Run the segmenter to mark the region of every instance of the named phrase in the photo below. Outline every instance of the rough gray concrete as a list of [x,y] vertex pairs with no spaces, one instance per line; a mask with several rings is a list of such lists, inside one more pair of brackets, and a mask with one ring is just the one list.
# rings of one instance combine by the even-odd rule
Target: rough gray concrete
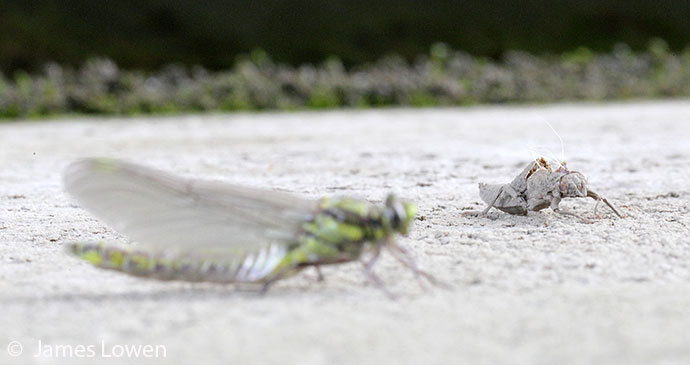
[[[105,119],[70,119],[0,124],[0,363],[99,363],[119,345],[165,345],[166,358],[110,359],[110,363],[343,364],[349,363],[566,364],[690,364],[690,221],[687,216],[690,193],[690,102],[677,101],[599,105],[570,105],[449,109],[346,111],[310,113],[217,115],[164,118]],[[108,156],[128,159],[185,175],[284,190],[312,199],[325,195],[353,195],[379,202],[391,190],[419,204],[422,217],[409,237],[401,239],[422,267],[453,287],[422,291],[409,272],[387,256],[375,269],[400,298],[393,302],[366,281],[358,263],[325,268],[326,282],[317,283],[311,270],[278,284],[264,296],[233,286],[155,282],[100,270],[63,254],[62,244],[76,240],[127,241],[74,204],[61,188],[61,171],[71,160],[84,156]],[[590,225],[548,211],[517,217],[494,211],[482,218],[461,218],[461,211],[482,208],[477,191],[477,182],[509,182],[533,156],[529,149],[542,144],[559,153],[560,143],[541,119],[547,119],[562,135],[569,167],[587,174],[591,188],[607,196],[627,217],[621,220],[603,208],[604,217]],[[561,205],[592,219],[594,201],[569,199]],[[72,357],[34,357],[39,340],[48,349],[73,350]],[[7,346],[12,340],[23,344],[24,354],[11,358]],[[79,345],[96,352],[96,358],[74,358]]]

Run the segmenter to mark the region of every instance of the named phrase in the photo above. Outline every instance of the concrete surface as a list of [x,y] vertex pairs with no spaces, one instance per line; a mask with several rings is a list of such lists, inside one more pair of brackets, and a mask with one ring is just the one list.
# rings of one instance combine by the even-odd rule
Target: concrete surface
[[[448,109],[348,111],[218,115],[121,119],[65,119],[0,124],[0,364],[27,363],[325,364],[369,363],[374,364],[685,364],[690,363],[690,227],[688,200],[690,196],[690,101]],[[73,159],[84,156],[108,156],[128,159],[185,175],[284,190],[312,199],[325,195],[353,195],[379,202],[389,190],[419,203],[421,216],[410,236],[399,240],[412,251],[419,265],[453,288],[422,290],[409,272],[387,256],[375,268],[399,299],[392,301],[367,282],[358,263],[325,268],[326,282],[317,282],[311,270],[280,283],[263,296],[245,288],[218,285],[156,282],[96,269],[62,253],[63,243],[79,240],[127,241],[74,204],[61,188],[61,170]],[[481,208],[477,182],[509,182],[532,157],[531,149],[543,144],[560,154],[560,142],[542,120],[548,120],[563,138],[568,167],[588,175],[591,189],[607,196],[627,217],[621,220],[603,208],[603,218],[589,225],[547,210],[518,218],[495,210],[484,218],[461,218],[461,211]],[[116,357],[125,346],[157,346],[158,357]],[[592,219],[592,200],[568,199],[561,205]],[[13,358],[19,343],[24,353]],[[34,356],[41,342],[43,355]]]

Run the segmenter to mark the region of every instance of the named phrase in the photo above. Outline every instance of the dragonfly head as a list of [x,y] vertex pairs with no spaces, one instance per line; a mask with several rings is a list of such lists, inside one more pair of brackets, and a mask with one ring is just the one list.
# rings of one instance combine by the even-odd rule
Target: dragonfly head
[[389,232],[395,231],[404,235],[408,233],[410,227],[416,216],[417,208],[414,204],[398,200],[394,194],[389,194],[386,199],[384,215],[384,229]]
[[573,171],[562,176],[560,180],[559,187],[562,197],[587,197],[587,180],[585,176],[581,173]]

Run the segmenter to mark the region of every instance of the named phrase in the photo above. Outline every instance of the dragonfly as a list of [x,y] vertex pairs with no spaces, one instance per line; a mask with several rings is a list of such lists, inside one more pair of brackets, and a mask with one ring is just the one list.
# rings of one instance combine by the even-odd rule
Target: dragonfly
[[412,272],[419,281],[423,278],[432,283],[437,283],[434,277],[418,268],[408,251],[395,242],[394,235],[407,235],[415,219],[417,209],[414,204],[400,200],[393,194],[388,195],[383,205],[348,197],[328,197],[317,200],[305,199],[286,193],[214,181],[185,178],[126,161],[102,158],[87,158],[73,162],[64,171],[64,187],[79,204],[105,223],[138,244],[122,247],[101,242],[75,242],[66,245],[68,252],[100,268],[113,270],[144,278],[198,282],[235,283],[254,283],[263,285],[264,293],[273,282],[295,275],[307,267],[316,267],[319,280],[323,279],[319,266],[360,261],[369,280],[386,291],[382,281],[372,269],[384,248]]

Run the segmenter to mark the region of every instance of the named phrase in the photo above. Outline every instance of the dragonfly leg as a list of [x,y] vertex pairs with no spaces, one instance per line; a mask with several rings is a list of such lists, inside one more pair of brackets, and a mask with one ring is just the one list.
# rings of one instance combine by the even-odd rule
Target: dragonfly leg
[[323,275],[319,265],[314,265],[315,270],[317,274],[317,281],[321,282],[325,280],[325,279],[324,275]]
[[394,299],[395,297],[385,286],[382,280],[375,274],[373,270],[373,266],[377,261],[380,256],[381,249],[378,245],[374,251],[373,256],[367,263],[363,260],[359,261],[363,264],[364,271],[366,275],[368,280],[372,282],[376,287],[384,292],[389,298]]
[[440,287],[448,287],[448,285],[442,282],[437,279],[432,275],[420,269],[412,258],[407,250],[393,242],[389,242],[387,246],[390,250],[392,255],[397,260],[404,266],[408,268],[412,271],[420,285],[424,290],[424,287],[421,278],[423,278],[433,285]]
[[592,223],[589,220],[573,212],[566,210],[562,209],[559,205],[562,199],[557,196],[552,199],[550,206],[553,211],[562,215],[566,215],[575,217],[579,219],[584,223],[588,224]]
[[262,295],[265,295],[268,291],[271,286],[277,279],[272,279],[272,280],[265,282],[262,286],[259,292],[261,296]]
[[598,208],[600,205],[602,201],[601,199],[597,199],[596,202],[594,209],[594,213],[597,218],[600,219],[602,218],[600,214],[598,212]]
[[588,189],[587,196],[592,198],[597,201],[596,202],[594,210],[595,215],[599,218],[601,218],[597,211],[597,210],[600,205],[602,201],[620,218],[624,218],[623,217],[613,206],[605,197],[601,196],[594,192]]
[[489,211],[494,205],[504,191],[505,187],[505,185],[500,188],[495,196],[488,205],[483,211],[466,211],[460,214],[463,218],[468,216],[475,217],[486,215]]
[[292,268],[283,269],[273,274],[265,281],[264,281],[260,292],[262,295],[266,293],[273,284],[277,281],[290,276],[302,270],[302,267],[290,267]]
[[573,212],[568,211],[561,208],[557,208],[552,210],[562,215],[566,215],[575,217],[579,219],[584,223],[587,224],[591,224],[592,222],[585,218]]

